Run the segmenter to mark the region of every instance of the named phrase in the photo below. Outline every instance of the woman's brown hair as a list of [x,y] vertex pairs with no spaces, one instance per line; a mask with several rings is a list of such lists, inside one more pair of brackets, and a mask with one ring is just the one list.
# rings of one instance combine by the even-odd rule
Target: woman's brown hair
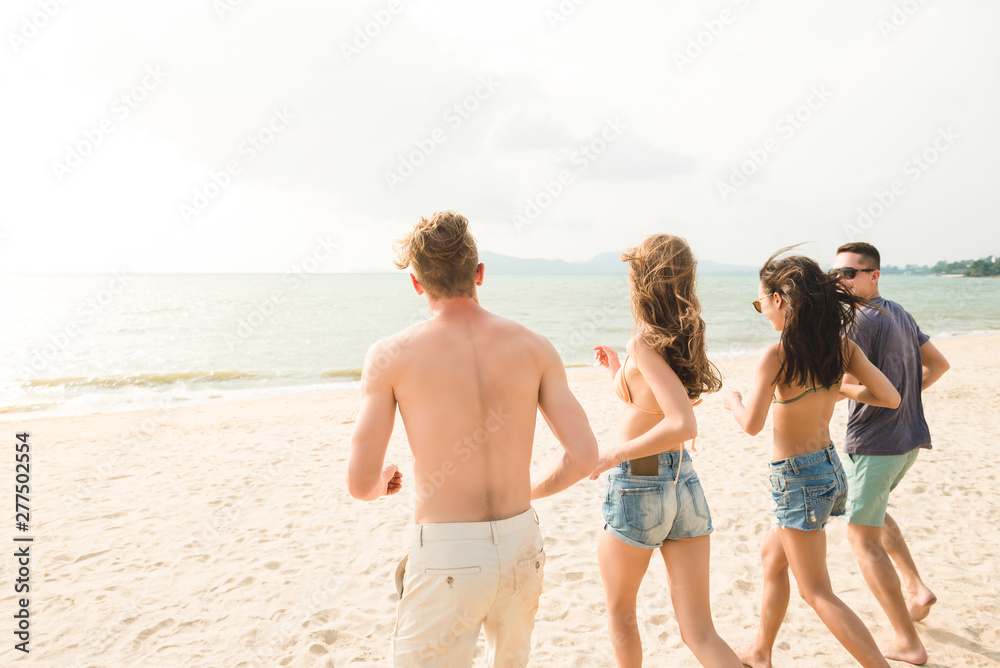
[[847,364],[843,335],[854,324],[856,309],[863,306],[873,306],[869,301],[855,295],[841,286],[838,278],[825,273],[814,260],[800,255],[778,256],[796,247],[790,246],[779,250],[766,261],[759,273],[760,281],[767,294],[780,294],[786,305],[785,317],[780,342],[785,355],[774,381],[781,384],[796,384],[808,387],[831,387],[841,380]]
[[645,238],[637,247],[628,249],[620,259],[629,263],[628,273],[631,284],[631,303],[633,315],[641,326],[640,337],[666,360],[681,381],[690,399],[697,399],[703,393],[717,392],[723,385],[717,367],[707,359],[705,339],[705,325],[695,290],[695,273],[697,264],[686,241],[678,236],[659,234]]

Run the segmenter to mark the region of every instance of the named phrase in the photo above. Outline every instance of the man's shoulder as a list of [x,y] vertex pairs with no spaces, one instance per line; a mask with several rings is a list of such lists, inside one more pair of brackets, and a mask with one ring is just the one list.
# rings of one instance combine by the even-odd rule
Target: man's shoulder
[[521,323],[494,313],[489,312],[489,321],[488,325],[495,333],[506,336],[518,337],[524,339],[524,341],[538,344],[549,343],[549,340],[544,336],[532,330]]
[[426,322],[422,321],[411,325],[393,334],[384,337],[376,341],[369,347],[366,357],[367,363],[377,363],[382,368],[388,367],[406,350],[410,348],[419,341],[422,333],[426,328]]
[[870,299],[871,306],[865,306],[860,309],[859,316],[855,320],[855,326],[860,329],[879,327],[884,323],[893,321],[900,317],[911,317],[900,304],[880,296]]
[[901,304],[892,300],[880,296],[872,300],[872,302],[885,311],[893,314],[908,313]]
[[914,317],[902,305],[897,302],[883,298],[879,298],[877,305],[883,312],[873,314],[879,319],[889,322],[894,326],[906,329],[910,328],[919,329]]

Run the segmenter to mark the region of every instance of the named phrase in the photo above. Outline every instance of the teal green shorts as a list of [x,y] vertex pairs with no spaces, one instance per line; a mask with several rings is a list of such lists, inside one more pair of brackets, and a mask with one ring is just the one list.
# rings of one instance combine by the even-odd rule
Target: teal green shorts
[[920,448],[915,448],[909,452],[901,455],[865,455],[849,454],[843,460],[843,465],[847,475],[848,485],[847,517],[850,524],[877,527],[883,527],[888,504],[890,492],[895,489],[917,458]]

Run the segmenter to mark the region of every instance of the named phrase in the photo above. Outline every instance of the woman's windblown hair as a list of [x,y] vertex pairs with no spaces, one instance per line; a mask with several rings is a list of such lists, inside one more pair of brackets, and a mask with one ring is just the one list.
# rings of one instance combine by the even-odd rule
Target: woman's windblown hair
[[825,274],[814,260],[800,255],[778,256],[796,247],[790,246],[779,250],[766,261],[759,273],[761,283],[766,293],[780,294],[787,306],[781,338],[784,359],[774,382],[811,387],[829,387],[840,381],[844,373],[847,362],[843,339],[845,333],[854,323],[858,307],[873,307],[870,302],[842,288],[837,277]]
[[632,311],[641,329],[640,336],[648,345],[661,354],[678,376],[691,399],[698,399],[702,393],[717,392],[723,384],[718,369],[707,358],[705,339],[705,327],[695,289],[695,273],[697,264],[685,239],[670,235],[660,234],[648,237],[637,247],[629,249],[621,256],[621,260],[629,263],[628,273],[631,284]]

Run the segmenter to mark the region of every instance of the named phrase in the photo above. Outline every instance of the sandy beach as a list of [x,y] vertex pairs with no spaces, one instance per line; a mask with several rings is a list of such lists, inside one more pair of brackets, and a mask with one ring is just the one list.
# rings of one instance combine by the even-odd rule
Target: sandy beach
[[[411,459],[399,418],[387,456],[404,471],[403,493],[368,503],[353,500],[346,491],[344,473],[350,435],[360,399],[356,391],[271,399],[185,404],[150,410],[3,422],[9,444],[22,430],[31,433],[31,654],[15,651],[12,633],[17,565],[10,553],[0,561],[0,608],[9,625],[0,661],[5,665],[100,666],[386,666],[396,602],[392,574],[405,549],[413,506]],[[917,624],[934,668],[1000,666],[1000,501],[995,493],[1000,466],[994,451],[1000,407],[1000,336],[935,340],[953,367],[923,398],[935,449],[923,452],[890,504],[926,581],[940,599],[927,620]],[[712,605],[719,634],[737,648],[749,642],[756,630],[761,584],[760,546],[769,526],[766,467],[770,454],[770,424],[758,437],[745,436],[715,394],[697,409],[700,430],[694,462],[710,503],[715,529],[712,539]],[[605,476],[536,503],[547,548],[545,583],[533,639],[532,666],[613,667],[596,552]],[[662,561],[656,557],[640,592],[640,624],[648,666],[697,666],[681,639],[669,600]],[[793,590],[792,600],[776,649],[775,666],[801,668],[857,665]],[[864,583],[846,539],[846,524],[838,519],[827,528],[829,564],[836,592],[860,615],[878,640],[888,637],[888,621]],[[586,410],[600,442],[613,443],[621,408],[605,370],[571,369],[570,384]],[[749,390],[753,359],[720,362],[727,386]],[[534,461],[539,468],[559,447],[540,419]],[[831,431],[839,448],[844,431],[847,405],[839,404]]]

